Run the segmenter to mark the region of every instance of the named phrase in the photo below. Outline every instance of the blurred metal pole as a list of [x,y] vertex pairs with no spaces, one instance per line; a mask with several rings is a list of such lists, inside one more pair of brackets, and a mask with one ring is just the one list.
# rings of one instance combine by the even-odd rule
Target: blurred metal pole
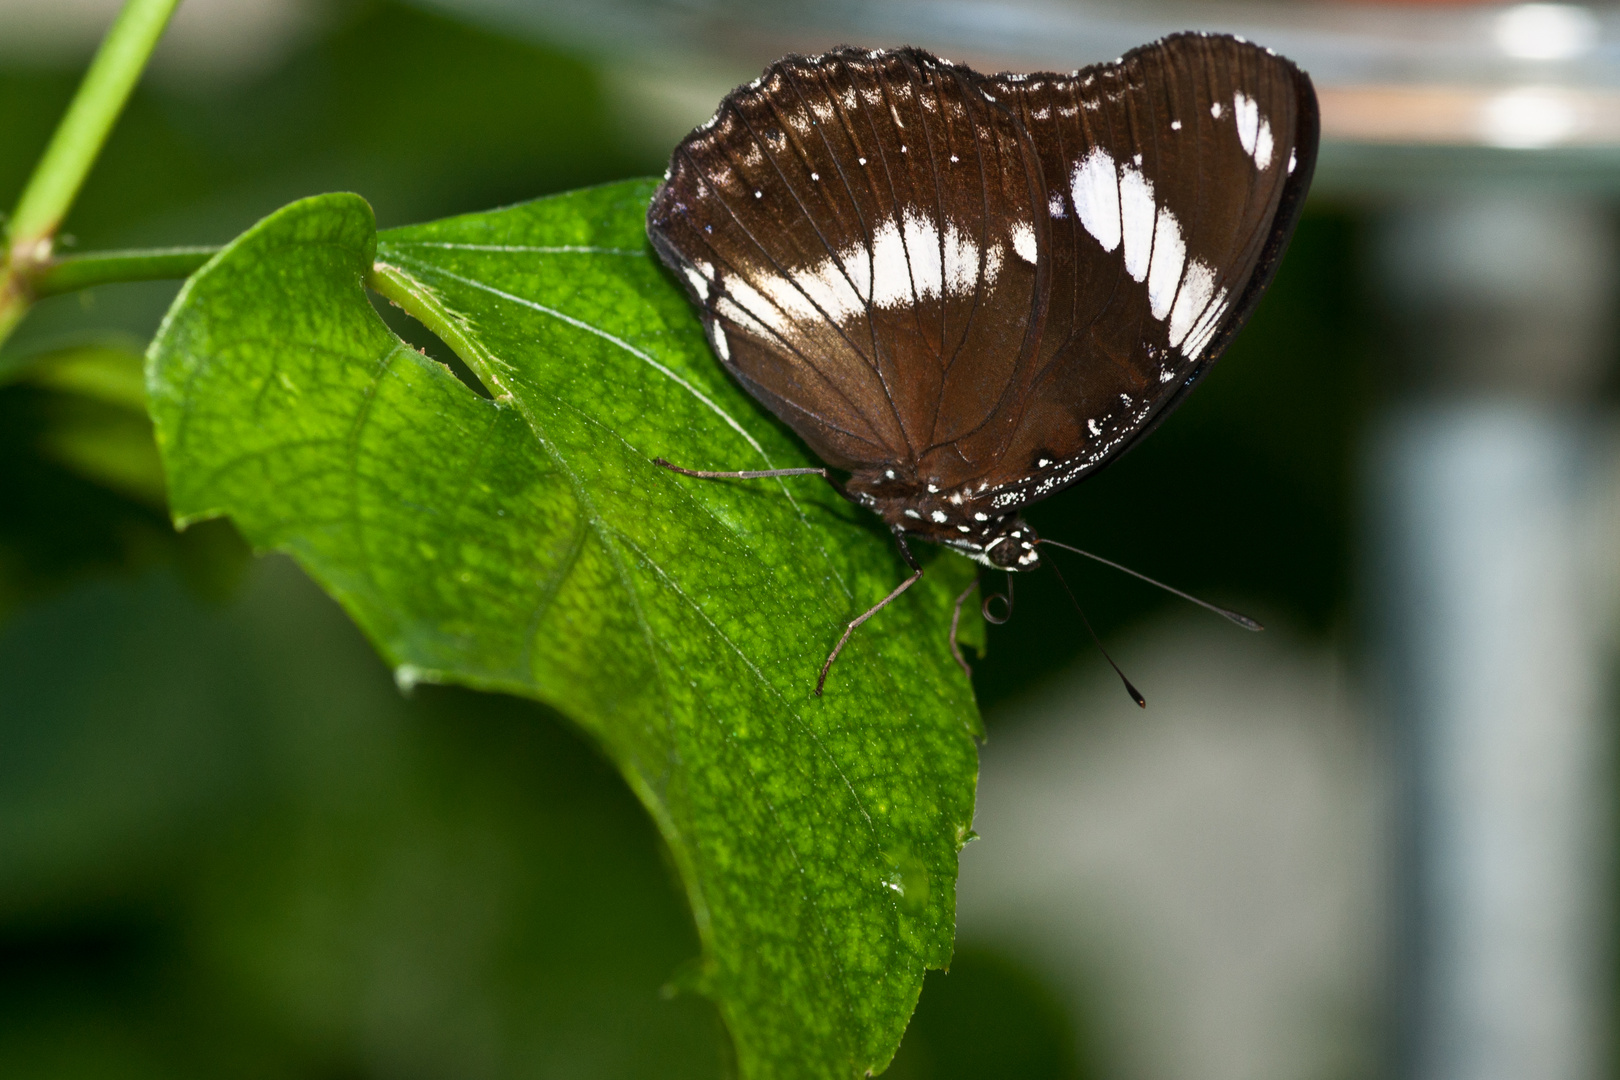
[[1586,543],[1601,459],[1589,403],[1608,354],[1616,254],[1608,215],[1580,200],[1516,195],[1460,195],[1386,215],[1375,252],[1403,338],[1403,368],[1417,371],[1419,385],[1384,427],[1372,483],[1383,564],[1375,576],[1391,654],[1390,685],[1405,817],[1405,848],[1399,1054],[1402,1075],[1418,1080],[1589,1080],[1603,1071],[1605,1019],[1608,747],[1600,704],[1606,669],[1601,630],[1601,580]]

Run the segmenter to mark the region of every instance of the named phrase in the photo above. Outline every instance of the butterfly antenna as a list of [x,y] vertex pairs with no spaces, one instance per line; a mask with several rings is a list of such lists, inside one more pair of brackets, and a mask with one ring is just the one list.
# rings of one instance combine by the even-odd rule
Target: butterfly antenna
[[1213,604],[1111,560],[1067,544],[1040,537],[1037,543],[1056,547],[1086,557],[1129,575],[1217,614],[1246,629],[1259,632],[1265,628],[1255,619],[1232,610]]
[[[981,603],[981,613],[986,620],[994,625],[1002,625],[1009,621],[1013,612],[1013,578],[1011,572],[1007,576],[1007,585],[1005,594],[995,593],[987,595]],[[994,600],[1001,600],[1005,606],[1004,612],[998,616],[992,613],[991,606]]]
[[1130,681],[1107,651],[1075,596],[1055,564],[1050,564],[1054,573],[1069,596],[1094,642],[1099,650],[1121,680],[1128,693],[1140,708],[1146,709],[1145,698]]

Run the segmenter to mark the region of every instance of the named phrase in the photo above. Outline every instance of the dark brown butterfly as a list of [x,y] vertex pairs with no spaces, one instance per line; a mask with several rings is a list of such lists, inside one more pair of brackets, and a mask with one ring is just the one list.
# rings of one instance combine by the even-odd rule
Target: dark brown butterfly
[[[698,306],[715,353],[749,392],[795,430],[827,464],[850,475],[835,487],[888,523],[914,574],[850,625],[822,671],[822,679],[852,630],[922,576],[906,537],[948,545],[988,567],[1020,572],[1039,566],[1038,539],[1019,512],[1114,460],[1162,419],[1205,373],[1254,309],[1294,228],[1313,169],[1319,132],[1316,100],[1308,77],[1286,59],[1234,37],[1183,33],[1133,51],[1116,62],[1068,73],[982,75],[916,49],[865,51],[846,47],[815,57],[788,56],[724,99],[714,117],[680,143],[648,213],[648,237]],[[781,475],[781,471],[722,473],[676,470],[704,477]]]

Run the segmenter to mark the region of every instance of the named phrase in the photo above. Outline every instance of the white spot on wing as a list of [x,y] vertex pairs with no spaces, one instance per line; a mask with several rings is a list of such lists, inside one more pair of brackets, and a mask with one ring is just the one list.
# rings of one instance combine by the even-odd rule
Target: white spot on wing
[[1012,244],[1015,254],[1028,263],[1035,264],[1037,260],[1037,247],[1035,234],[1029,224],[1024,222],[1016,222],[1012,229]]
[[935,510],[931,512],[930,516],[934,522],[942,524],[947,521],[947,517],[946,513],[940,510]]
[[1257,169],[1263,171],[1268,168],[1271,163],[1274,149],[1274,142],[1269,121],[1260,119],[1255,149],[1253,155]]
[[[768,338],[772,332],[783,336],[789,332],[789,324],[783,313],[763,295],[748,281],[740,277],[729,277],[725,283],[725,289],[729,296],[717,303],[716,310],[745,326],[752,324],[756,331],[761,327],[768,329],[760,335]],[[738,317],[737,312],[741,312],[744,317]]]
[[[1003,249],[997,245],[982,253],[972,237],[949,221],[942,236],[936,221],[912,207],[900,223],[891,218],[877,223],[870,248],[858,240],[817,262],[786,275],[761,269],[727,276],[714,310],[761,337],[793,337],[829,320],[842,325],[866,313],[869,307],[901,308],[948,294],[969,296],[982,283],[993,286],[1002,264]],[[700,298],[707,301],[714,285],[712,266],[699,262],[683,271]],[[1027,258],[1034,261],[1034,232],[1027,222],[1014,225],[1014,243],[1027,243]]]
[[1259,119],[1257,103],[1242,92],[1237,90],[1234,95],[1234,115],[1239,139],[1245,153],[1251,155],[1255,154]]
[[702,301],[708,301],[710,286],[703,263],[696,266],[683,267],[683,272]]
[[[827,259],[810,268],[798,271],[793,276],[794,284],[817,308],[837,323],[864,311],[864,300],[856,292],[849,278],[835,261]],[[864,259],[864,251],[852,254],[858,259]]]
[[892,219],[883,222],[875,232],[872,250],[872,278],[871,301],[879,306],[888,307],[911,303],[913,298],[911,276],[900,230]]
[[945,283],[952,295],[964,295],[973,291],[979,275],[979,248],[969,236],[957,229],[954,223],[948,223],[944,240],[944,265]]
[[1297,158],[1295,150],[1291,149],[1290,156],[1287,168],[1287,172],[1291,175],[1295,170],[1297,163]]
[[1120,196],[1118,178],[1113,160],[1106,151],[1099,147],[1093,149],[1074,169],[1071,184],[1071,195],[1082,224],[1106,251],[1113,251],[1119,246],[1121,237]]
[[912,281],[918,299],[938,298],[942,289],[942,274],[940,238],[935,223],[912,209],[906,212],[903,232]]
[[1201,317],[1190,333],[1182,348],[1184,355],[1191,359],[1200,356],[1218,328],[1227,308],[1226,297],[1226,289],[1221,289],[1204,310]]
[[1124,246],[1124,262],[1127,273],[1137,282],[1142,282],[1147,275],[1155,228],[1156,212],[1152,185],[1135,166],[1126,165],[1121,171],[1119,183],[1119,197],[1121,228]]
[[1164,320],[1170,310],[1182,273],[1186,250],[1180,227],[1173,213],[1167,207],[1159,209],[1147,282],[1151,314],[1155,319]]
[[1062,194],[1059,192],[1052,192],[1049,197],[1048,209],[1051,216],[1060,219],[1065,217],[1065,206]]
[[1171,347],[1180,347],[1207,306],[1213,294],[1215,277],[1212,268],[1196,258],[1189,261],[1170,315],[1168,340]]
[[711,338],[715,351],[723,361],[729,361],[730,357],[729,345],[723,328],[717,323],[712,326]]
[[1170,125],[1172,131],[1179,131],[1182,127],[1182,122],[1179,120],[1173,120]]
[[1218,119],[1221,117],[1223,109],[1221,103],[1218,101],[1212,104],[1210,112],[1213,118]]
[[787,315],[792,322],[802,323],[816,319],[820,313],[800,281],[771,274],[757,278],[758,288],[769,300],[776,310]]

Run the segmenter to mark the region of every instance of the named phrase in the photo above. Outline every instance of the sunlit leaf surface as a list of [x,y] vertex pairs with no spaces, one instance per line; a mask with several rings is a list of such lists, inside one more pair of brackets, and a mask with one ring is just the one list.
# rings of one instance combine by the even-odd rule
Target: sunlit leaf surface
[[[740,469],[813,464],[792,437],[729,380],[708,352],[693,314],[647,250],[641,223],[651,184],[640,180],[382,235],[359,197],[329,195],[290,205],[243,236],[186,286],[149,353],[148,391],[177,521],[228,514],[256,546],[290,551],[350,612],[407,683],[438,680],[527,695],[556,706],[597,739],[660,826],[689,897],[706,956],[676,978],[718,1001],[745,1077],[856,1076],[889,1060],[915,1002],[924,970],[950,958],[957,854],[971,821],[977,716],[970,688],[945,648],[951,601],[971,569],[956,557],[928,551],[924,582],[858,632],[817,700],[814,675],[845,622],[886,593],[906,572],[885,535],[815,478],[725,484],[687,479],[649,464],[656,455],[698,468]],[[491,395],[485,398],[388,330],[364,290],[374,265],[382,288],[454,349]]]

